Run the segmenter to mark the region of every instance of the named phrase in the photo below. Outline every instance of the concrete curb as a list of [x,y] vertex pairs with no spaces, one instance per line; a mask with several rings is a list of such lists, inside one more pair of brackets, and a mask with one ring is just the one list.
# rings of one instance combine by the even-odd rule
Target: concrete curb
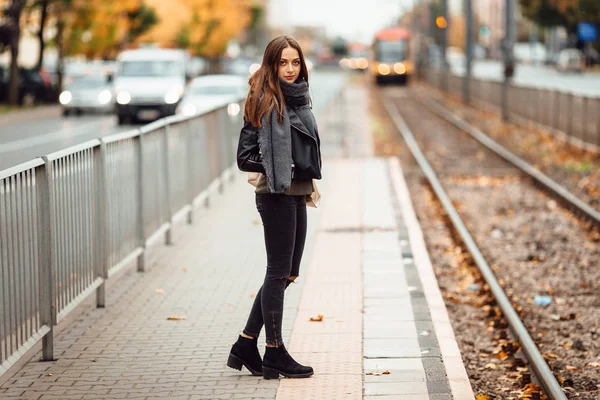
[[398,158],[394,157],[389,159],[390,176],[399,202],[409,235],[411,248],[427,301],[436,333],[440,339],[440,349],[454,400],[471,400],[475,397],[457,344],[441,292],[438,286],[432,264],[428,254],[422,231],[414,210],[406,182]]

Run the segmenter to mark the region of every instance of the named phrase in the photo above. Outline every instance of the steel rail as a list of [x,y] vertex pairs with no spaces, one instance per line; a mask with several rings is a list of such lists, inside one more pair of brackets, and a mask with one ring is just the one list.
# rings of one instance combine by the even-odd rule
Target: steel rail
[[460,236],[489,287],[505,317],[513,334],[518,341],[534,372],[546,394],[553,400],[566,400],[567,398],[529,333],[513,307],[510,300],[499,283],[493,271],[489,265],[463,222],[428,161],[421,151],[412,132],[400,114],[389,101],[384,101],[384,106],[410,150],[414,158],[427,178],[430,184],[444,208],[454,227]]
[[433,100],[429,99],[426,100],[417,95],[417,100],[427,107],[433,112],[459,129],[469,134],[487,148],[525,173],[565,203],[572,207],[579,213],[592,222],[596,226],[600,227],[600,213],[588,204],[577,197],[564,187],[492,139],[487,135]]

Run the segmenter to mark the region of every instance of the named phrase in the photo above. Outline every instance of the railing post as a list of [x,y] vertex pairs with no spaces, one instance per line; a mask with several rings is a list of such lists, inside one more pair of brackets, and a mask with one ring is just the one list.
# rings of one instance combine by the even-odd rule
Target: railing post
[[554,124],[554,128],[556,131],[560,131],[560,101],[562,93],[556,90],[554,91],[553,92],[553,114],[554,116],[553,120]]
[[169,226],[165,233],[165,245],[172,245],[173,243],[172,233],[173,221],[173,211],[171,205],[170,171],[169,142],[169,132],[170,122],[165,124],[163,131],[163,153],[164,167],[163,172],[164,180],[163,185],[165,193],[165,203],[168,219]]
[[187,171],[186,175],[187,189],[187,194],[189,209],[187,216],[187,224],[193,224],[194,204],[193,203],[195,195],[194,163],[193,160],[194,150],[193,146],[194,142],[194,136],[192,126],[192,119],[185,120],[185,134],[184,138],[186,145],[186,166]]
[[136,137],[135,146],[137,180],[136,185],[136,195],[137,203],[136,207],[137,213],[137,230],[137,246],[142,249],[137,259],[137,272],[145,272],[145,262],[146,242],[144,216],[144,201],[143,182],[144,178],[143,167],[143,132],[140,131],[138,136]]
[[36,168],[37,202],[37,213],[39,220],[39,246],[38,253],[40,264],[39,295],[39,307],[41,324],[46,326],[51,330],[42,338],[42,361],[54,361],[53,336],[53,327],[56,323],[56,294],[55,290],[56,268],[54,249],[54,228],[56,223],[55,206],[55,199],[52,172],[52,162],[43,156],[45,164],[40,167]]
[[106,146],[105,142],[101,140],[100,145],[93,149],[94,163],[94,167],[96,175],[95,189],[96,195],[95,197],[96,201],[95,220],[97,255],[95,262],[96,266],[96,277],[102,278],[104,282],[96,289],[96,303],[97,307],[101,308],[105,307],[106,293],[106,280],[108,277],[108,242],[107,237],[108,233],[108,228],[107,201],[108,197],[106,181]]
[[567,132],[565,132],[567,135],[567,141],[571,141],[570,140],[572,136],[573,124],[573,107],[574,97],[573,93],[568,93],[567,96],[568,100],[567,115],[567,129],[566,127]]
[[581,134],[582,146],[585,150],[587,142],[588,123],[587,118],[588,98],[587,96],[583,95],[582,98],[582,102],[581,125]]
[[598,150],[600,150],[600,99],[599,97],[595,97],[595,102],[596,114],[595,112],[596,118],[595,122],[596,124],[596,130],[595,132],[596,136],[595,145],[598,146]]

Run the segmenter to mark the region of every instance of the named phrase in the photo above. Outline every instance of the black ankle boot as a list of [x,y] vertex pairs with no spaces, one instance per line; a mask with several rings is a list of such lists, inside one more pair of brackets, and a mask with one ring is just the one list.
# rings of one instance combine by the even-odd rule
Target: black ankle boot
[[262,366],[263,375],[265,379],[278,379],[280,374],[288,378],[306,378],[311,376],[314,372],[312,367],[308,366],[304,366],[295,361],[287,351],[283,345],[276,347],[266,347],[265,353]]
[[262,376],[262,361],[257,346],[257,338],[249,339],[240,335],[236,343],[233,345],[228,359],[227,366],[237,370],[241,370],[243,365],[255,376]]

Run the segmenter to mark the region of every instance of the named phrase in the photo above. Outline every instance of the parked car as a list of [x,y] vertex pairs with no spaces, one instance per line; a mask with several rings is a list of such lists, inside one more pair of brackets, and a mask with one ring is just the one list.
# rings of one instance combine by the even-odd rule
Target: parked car
[[115,101],[114,92],[112,86],[112,76],[97,75],[93,76],[87,76],[76,79],[63,90],[59,96],[59,101],[62,107],[62,112],[63,116],[68,116],[73,113],[79,115],[85,112],[101,112],[106,113],[114,111]]
[[569,49],[564,49],[559,53],[556,67],[558,71],[563,72],[568,72],[573,71],[582,73],[585,69],[585,57],[583,53],[577,49],[571,48]]
[[185,51],[177,49],[144,48],[124,51],[118,55],[115,80],[114,84],[117,104],[116,109],[119,126],[132,120],[155,120],[162,117],[173,115],[184,91],[186,81],[189,77],[188,72],[189,57]]
[[[32,105],[38,103],[47,101],[51,92],[51,85],[49,81],[45,80],[38,70],[32,69],[19,68],[18,101],[20,105]],[[0,102],[4,102],[8,100],[8,96],[10,75],[10,68],[7,66],[0,66]]]
[[224,74],[222,75],[207,75],[195,78],[190,82],[176,111],[178,114],[193,115],[200,113],[218,104],[224,104],[229,101],[233,102],[246,95],[248,90],[248,86],[247,79],[238,75]]

